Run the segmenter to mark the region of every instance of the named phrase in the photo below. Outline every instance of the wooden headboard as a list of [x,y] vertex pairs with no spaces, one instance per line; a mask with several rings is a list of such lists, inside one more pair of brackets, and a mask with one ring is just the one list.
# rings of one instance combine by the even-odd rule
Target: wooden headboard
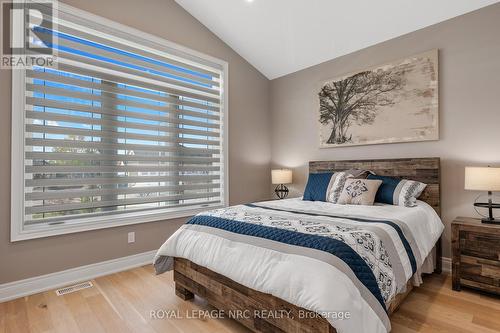
[[434,208],[439,215],[441,215],[440,184],[440,157],[434,157],[432,158],[415,158],[393,159],[361,160],[322,161],[313,161],[309,162],[309,173],[318,173],[336,171],[340,171],[350,169],[364,169],[372,171],[378,175],[391,176],[419,181],[428,184],[426,188],[419,198],[421,200],[426,202]]

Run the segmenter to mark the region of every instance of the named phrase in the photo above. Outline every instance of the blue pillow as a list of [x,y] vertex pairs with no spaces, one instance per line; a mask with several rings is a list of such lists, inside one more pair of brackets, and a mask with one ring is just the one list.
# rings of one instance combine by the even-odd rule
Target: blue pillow
[[310,201],[326,201],[326,193],[333,173],[310,173],[306,187],[304,193],[303,200]]
[[417,181],[403,179],[387,176],[380,176],[369,174],[367,179],[381,180],[382,182],[375,197],[375,202],[410,207],[416,206],[416,201],[427,185]]
[[369,174],[367,178],[368,179],[382,180],[382,183],[378,189],[375,198],[375,202],[382,203],[390,204],[394,204],[394,193],[397,187],[401,180],[401,179],[396,178],[388,176],[380,176]]

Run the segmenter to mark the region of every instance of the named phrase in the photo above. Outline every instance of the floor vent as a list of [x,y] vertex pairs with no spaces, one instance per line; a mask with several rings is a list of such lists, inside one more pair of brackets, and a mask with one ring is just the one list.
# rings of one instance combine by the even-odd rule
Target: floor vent
[[66,287],[62,288],[56,290],[56,294],[59,296],[60,296],[74,292],[84,289],[90,288],[94,286],[93,285],[91,281],[87,281],[82,283],[71,286]]

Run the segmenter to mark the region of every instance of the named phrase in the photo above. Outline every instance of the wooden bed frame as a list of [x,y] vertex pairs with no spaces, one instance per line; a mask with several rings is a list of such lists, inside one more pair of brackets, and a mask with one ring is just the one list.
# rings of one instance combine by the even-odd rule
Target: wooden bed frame
[[[237,283],[224,276],[184,259],[174,258],[174,278],[176,295],[185,300],[193,299],[195,294],[207,300],[207,302],[216,308],[234,314],[234,318],[250,329],[257,332],[316,333],[332,333],[337,332],[326,319],[315,313],[296,306],[274,296],[257,291]],[[318,173],[351,169],[368,169],[379,175],[387,175],[424,182],[428,185],[419,199],[428,203],[440,214],[440,158],[410,158],[402,159],[359,160],[339,161],[314,161],[309,163],[309,172]],[[410,279],[407,285],[407,291],[396,296],[389,306],[388,311],[390,315],[395,311],[410,292],[413,286]],[[441,238],[436,245],[436,273],[441,273]],[[272,316],[262,316],[262,309],[276,313],[282,313],[287,315],[276,318]]]

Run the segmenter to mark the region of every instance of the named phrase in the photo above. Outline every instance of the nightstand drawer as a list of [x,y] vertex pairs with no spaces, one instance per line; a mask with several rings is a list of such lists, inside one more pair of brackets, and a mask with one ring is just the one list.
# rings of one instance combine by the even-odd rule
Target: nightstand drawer
[[460,253],[468,256],[481,258],[488,259],[496,261],[500,260],[500,235],[483,233],[474,231],[460,231]]
[[466,280],[472,281],[484,284],[495,287],[500,287],[500,260],[491,260],[464,255],[460,255],[460,273],[461,279]]

